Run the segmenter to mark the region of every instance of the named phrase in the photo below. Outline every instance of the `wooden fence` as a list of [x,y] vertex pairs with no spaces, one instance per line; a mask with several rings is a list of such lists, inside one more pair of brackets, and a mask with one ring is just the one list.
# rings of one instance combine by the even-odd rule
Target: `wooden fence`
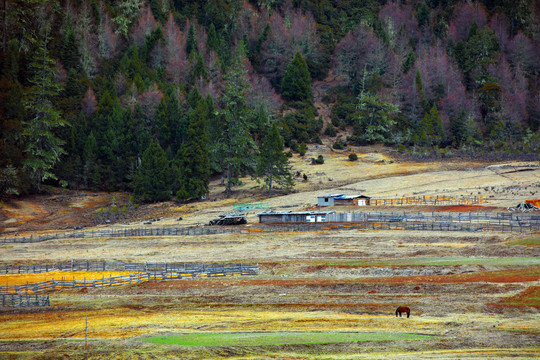
[[482,197],[460,197],[445,195],[440,195],[436,196],[429,196],[407,197],[396,198],[380,199],[370,199],[369,204],[371,206],[400,206],[423,205],[435,206],[446,205],[476,205],[481,204],[486,200]]
[[210,235],[239,232],[243,228],[219,226],[214,227],[204,226],[193,226],[191,227],[135,228],[129,229],[106,229],[91,231],[80,231],[61,233],[37,235],[25,236],[17,236],[9,238],[0,238],[0,244],[13,243],[32,243],[55,239],[98,238],[125,237],[163,236],[203,235]]
[[540,214],[520,213],[483,213],[475,212],[463,213],[419,212],[415,213],[409,212],[393,212],[389,213],[377,212],[353,212],[351,213],[339,213],[327,214],[325,222],[313,223],[284,222],[276,224],[266,224],[252,229],[252,231],[258,230],[266,232],[309,231],[322,231],[339,230],[348,228],[402,230],[447,231],[459,231],[472,232],[485,231],[508,232],[529,232],[540,231]]
[[120,271],[143,272],[168,272],[172,271],[190,273],[217,273],[225,271],[234,272],[242,271],[251,269],[258,271],[257,265],[235,264],[208,264],[186,263],[135,263],[113,262],[95,262],[87,261],[77,262],[72,260],[67,262],[52,264],[46,264],[6,265],[0,268],[0,273],[11,274],[40,273],[55,271]]
[[31,295],[9,294],[1,294],[0,297],[1,298],[0,305],[3,307],[29,307],[46,306],[50,306],[50,302],[49,295],[42,296],[36,295]]
[[[459,231],[491,231],[514,232],[531,232],[540,230],[540,214],[519,212],[515,213],[459,212],[444,213],[440,212],[419,213],[405,212],[353,212],[351,213],[337,213],[327,216],[326,222],[371,222],[385,224],[385,223],[406,222],[432,223],[436,224],[440,222],[462,224],[467,222],[471,223],[484,224],[480,228],[484,230],[468,230],[469,226],[458,226]],[[84,238],[142,237],[149,236],[213,235],[227,233],[244,233],[262,230],[268,232],[278,228],[272,225],[261,225],[257,224],[248,228],[241,226],[221,226],[189,227],[180,228],[176,227],[148,228],[120,229],[105,229],[94,231],[84,231],[33,236],[5,238],[0,238],[0,244],[39,242],[53,239]],[[298,223],[298,228],[309,228],[310,224]],[[287,230],[275,230],[279,231],[289,231]]]
[[143,272],[119,276],[102,277],[101,279],[67,280],[63,278],[60,280],[53,279],[47,281],[23,285],[6,285],[0,286],[0,294],[25,295],[32,295],[50,291],[64,289],[87,288],[115,287],[153,280],[184,279],[191,279],[201,277],[221,277],[237,275],[256,275],[260,272],[258,265],[233,264],[235,265],[222,265],[210,266],[203,270],[202,268],[185,270],[181,269],[170,269],[167,271],[153,271]]

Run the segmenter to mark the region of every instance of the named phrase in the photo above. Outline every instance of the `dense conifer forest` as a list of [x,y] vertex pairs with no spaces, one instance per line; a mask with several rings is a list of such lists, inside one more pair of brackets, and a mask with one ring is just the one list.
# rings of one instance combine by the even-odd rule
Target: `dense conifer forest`
[[[346,132],[346,144],[357,145],[383,143],[409,153],[462,154],[510,154],[538,157],[540,149],[540,1],[512,0],[452,1],[426,0],[183,0],[1,0],[0,99],[0,197],[39,192],[49,185],[80,189],[132,191],[137,201],[148,202],[175,198],[184,201],[205,197],[211,176],[223,176],[227,193],[237,184],[239,175],[259,176],[270,191],[276,184],[286,190],[293,185],[285,151],[305,151],[305,146]],[[316,109],[316,99],[331,107],[331,123],[324,124]],[[328,81],[328,89],[319,100],[314,98],[313,84]],[[336,139],[335,147],[347,145]]]

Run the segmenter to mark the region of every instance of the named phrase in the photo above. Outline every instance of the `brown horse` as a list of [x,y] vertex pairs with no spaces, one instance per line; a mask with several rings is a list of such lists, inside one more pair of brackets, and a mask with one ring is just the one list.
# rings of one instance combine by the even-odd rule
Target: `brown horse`
[[410,314],[410,308],[408,307],[399,306],[395,313],[397,318],[398,315],[398,313],[401,318],[403,312],[407,314],[407,318],[409,318]]

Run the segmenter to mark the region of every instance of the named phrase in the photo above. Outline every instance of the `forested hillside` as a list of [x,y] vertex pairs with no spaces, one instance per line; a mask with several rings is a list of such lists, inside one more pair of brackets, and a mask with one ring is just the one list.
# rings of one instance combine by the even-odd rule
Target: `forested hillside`
[[[320,142],[322,136],[335,138],[334,147],[383,143],[412,153],[459,154],[524,154],[538,157],[540,149],[540,1],[512,0],[455,1],[297,0],[117,0],[2,0],[0,76],[0,197],[42,191],[44,185],[89,189],[132,191],[137,201],[182,200],[199,199],[207,193],[210,177],[222,175],[229,192],[241,174],[260,177],[269,190],[276,185],[286,189],[293,186],[287,158],[308,144]],[[320,100],[331,107],[331,124],[324,126],[315,106],[312,84],[323,81],[333,84]]]

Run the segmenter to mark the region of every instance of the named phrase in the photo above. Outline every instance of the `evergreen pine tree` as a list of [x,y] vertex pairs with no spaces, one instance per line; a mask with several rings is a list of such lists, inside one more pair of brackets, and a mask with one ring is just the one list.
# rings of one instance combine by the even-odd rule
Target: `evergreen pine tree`
[[49,25],[43,24],[38,39],[35,39],[35,50],[31,58],[30,67],[32,75],[30,82],[30,87],[26,90],[24,98],[24,105],[27,111],[27,117],[24,126],[25,150],[27,157],[23,167],[31,179],[34,186],[40,191],[41,183],[49,179],[56,179],[56,175],[52,171],[54,166],[65,152],[63,148],[64,142],[54,134],[57,129],[67,125],[60,113],[54,106],[54,101],[60,90],[59,86],[56,81],[56,69],[55,62],[50,56],[48,47],[49,39]]
[[417,70],[415,76],[415,85],[418,97],[419,97],[422,108],[424,113],[428,112],[428,104],[424,91],[423,84],[420,72],[421,71]]
[[165,201],[171,198],[171,171],[165,153],[157,141],[157,140],[151,142],[143,155],[141,163],[137,170],[134,183],[133,195],[137,201],[146,202]]
[[188,31],[186,42],[186,52],[188,55],[188,57],[193,58],[197,52],[197,42],[195,29],[193,24],[190,24]]
[[208,152],[208,137],[206,128],[207,116],[208,111],[205,100],[201,98],[195,109],[189,114],[189,123],[187,141],[183,143],[178,153],[179,185],[180,188],[176,194],[176,196],[179,200],[184,201],[191,199],[199,199],[207,194],[208,190],[210,171],[210,166]]
[[19,55],[19,51],[17,39],[13,39],[7,42],[7,51],[3,54],[2,59],[2,75],[9,79],[10,81],[15,82],[18,80],[19,68],[19,61],[20,63]]
[[432,145],[438,145],[443,144],[446,140],[446,134],[442,120],[435,105],[432,107],[429,112],[426,113],[420,122],[418,130],[418,140],[421,145],[431,146]]
[[86,117],[83,112],[80,112],[78,117],[76,117],[72,123],[69,142],[68,156],[69,158],[68,162],[72,165],[73,173],[70,177],[77,184],[82,184],[84,180],[83,176],[84,172],[83,159],[85,143],[81,140],[87,138],[88,130]]
[[196,87],[193,87],[193,88],[188,94],[186,101],[187,104],[190,109],[195,109],[202,98],[202,96]]
[[307,63],[298,51],[289,64],[281,82],[281,92],[284,99],[290,101],[304,101],[310,103],[312,102],[311,77],[308,68]]
[[19,195],[26,186],[22,178],[20,169],[24,160],[22,137],[22,124],[24,120],[25,112],[22,100],[23,96],[23,89],[17,80],[13,83],[3,76],[0,80],[0,198],[5,195]]
[[85,188],[96,189],[101,185],[101,175],[99,170],[98,157],[98,147],[96,139],[91,131],[85,143],[83,153],[83,180]]
[[416,15],[416,17],[418,24],[418,26],[421,27],[428,26],[430,21],[429,15],[430,15],[428,6],[423,2],[419,5]]
[[193,69],[192,77],[192,81],[194,81],[200,78],[204,79],[202,80],[207,80],[208,76],[206,69],[206,68],[202,54],[198,54],[196,63]]
[[453,137],[453,145],[457,147],[463,144],[466,140],[466,136],[465,131],[466,133],[465,113],[462,109],[459,114],[451,118],[450,121],[451,129]]
[[78,70],[80,69],[80,52],[78,48],[75,32],[72,25],[70,16],[68,16],[63,35],[61,40],[60,55],[60,59],[62,63],[67,70],[73,69]]
[[246,94],[250,86],[246,76],[247,72],[244,64],[245,54],[244,43],[240,43],[232,59],[232,63],[224,77],[225,85],[221,99],[222,109],[220,113],[222,118],[220,140],[216,141],[216,145],[212,150],[217,154],[225,155],[224,163],[226,170],[227,177],[226,192],[230,193],[235,174],[242,173],[253,173],[254,154],[256,150],[256,145],[250,133],[250,125],[251,111],[248,106]]
[[276,124],[274,123],[264,138],[262,142],[257,164],[257,175],[263,178],[269,193],[272,193],[273,184],[274,182],[288,190],[294,186],[294,183],[292,179],[291,167],[288,163],[288,159],[286,155],[282,150],[284,145],[283,140],[279,132]]
[[413,50],[411,49],[407,55],[407,56],[403,62],[402,65],[403,72],[404,74],[406,73],[411,69],[414,64],[416,60],[415,54]]
[[395,124],[393,116],[399,112],[399,107],[392,103],[383,101],[377,96],[362,91],[358,98],[358,106],[359,113],[354,128],[355,135],[364,142],[374,142],[378,141],[385,142],[389,141],[392,128]]
[[215,27],[213,23],[211,23],[208,31],[207,42],[207,48],[210,50],[218,51],[220,45],[219,40]]

